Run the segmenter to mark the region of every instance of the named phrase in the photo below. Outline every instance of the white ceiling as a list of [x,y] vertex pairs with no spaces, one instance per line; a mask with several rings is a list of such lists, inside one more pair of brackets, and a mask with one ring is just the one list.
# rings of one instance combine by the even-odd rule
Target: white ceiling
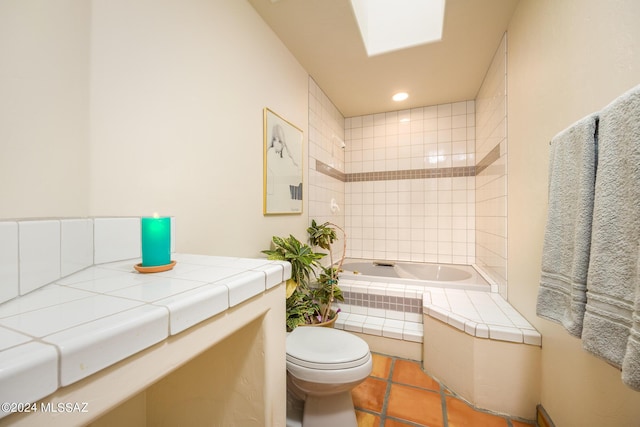
[[[471,99],[475,98],[490,63],[519,0],[447,0],[442,41],[370,57],[366,53],[349,0],[248,0],[327,95],[345,117],[349,117]],[[409,92],[409,100],[397,104],[390,97],[398,91]]]

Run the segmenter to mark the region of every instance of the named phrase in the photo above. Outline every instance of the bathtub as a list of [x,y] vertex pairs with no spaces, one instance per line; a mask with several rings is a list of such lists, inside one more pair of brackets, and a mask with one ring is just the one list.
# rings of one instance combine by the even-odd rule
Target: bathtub
[[440,287],[487,291],[491,290],[490,285],[474,267],[467,265],[420,263],[397,261],[383,261],[360,259],[345,259],[342,267],[341,278],[362,281],[395,283],[409,285],[419,285],[427,287]]

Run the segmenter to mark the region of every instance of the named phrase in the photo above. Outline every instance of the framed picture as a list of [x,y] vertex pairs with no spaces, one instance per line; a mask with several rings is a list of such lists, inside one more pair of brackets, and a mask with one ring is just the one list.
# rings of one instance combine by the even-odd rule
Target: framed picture
[[263,120],[264,130],[264,180],[263,213],[267,215],[290,214],[301,214],[303,205],[303,131],[265,107]]

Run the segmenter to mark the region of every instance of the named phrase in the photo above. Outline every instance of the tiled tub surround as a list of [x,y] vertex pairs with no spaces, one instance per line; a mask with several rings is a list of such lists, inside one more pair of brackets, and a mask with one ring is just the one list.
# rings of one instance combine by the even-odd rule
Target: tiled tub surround
[[477,158],[476,183],[476,263],[491,276],[498,285],[500,294],[507,299],[507,162],[508,150],[507,111],[507,35],[505,34],[497,50],[476,98],[476,154]]
[[345,119],[346,155],[346,200],[345,221],[350,239],[348,253],[349,257],[424,262],[474,264],[475,257],[475,101],[459,102],[349,118]]
[[[290,277],[290,264],[276,261],[179,254],[174,255],[178,263],[173,270],[144,276],[133,269],[139,258],[89,267],[45,286],[38,290],[0,305],[0,402],[34,402],[51,394],[61,387],[68,386],[149,347],[262,294]],[[7,416],[7,412],[0,412],[0,417]]]
[[402,317],[404,318],[404,313],[422,314],[422,298],[411,298],[405,297],[363,293],[357,292],[348,292],[343,292],[344,301],[344,305],[360,307],[366,307],[372,310],[377,309],[391,312],[388,317],[393,318],[393,313],[403,313]]
[[[310,75],[309,80],[309,121],[308,144],[308,181],[309,189],[308,200],[309,218],[314,218],[319,224],[329,221],[344,228],[345,202],[345,186],[344,182],[345,162],[345,150],[342,146],[345,136],[344,126],[345,121],[343,116]],[[340,244],[335,248],[337,257],[342,253],[342,248]],[[331,206],[334,200],[336,205]],[[330,169],[325,169],[326,165]]]
[[[56,219],[32,220],[0,221],[0,303],[30,292],[59,279],[93,265],[140,257],[141,253],[140,232],[140,217]],[[175,235],[175,222],[172,217],[172,235]],[[171,252],[175,252],[174,239],[172,240]]]

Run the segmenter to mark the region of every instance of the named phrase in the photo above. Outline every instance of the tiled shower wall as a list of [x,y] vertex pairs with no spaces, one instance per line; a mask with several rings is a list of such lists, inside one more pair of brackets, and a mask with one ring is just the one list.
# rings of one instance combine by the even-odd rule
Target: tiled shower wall
[[[345,119],[312,78],[309,77],[309,132],[308,139],[309,153],[308,157],[309,165],[309,218],[321,223],[329,221],[344,229],[345,207],[345,151],[341,146],[344,139],[344,127]],[[341,256],[343,237],[338,232],[339,243],[335,245],[336,256]]]
[[345,120],[346,150],[346,223],[350,238],[347,252],[350,257],[409,261],[472,264],[475,258],[475,101],[465,101],[455,103],[349,118]]
[[476,173],[476,263],[480,267],[498,283],[499,291],[503,297],[507,298],[507,146],[507,128],[506,55],[507,43],[505,34],[497,51],[476,99],[476,116],[477,120],[476,141],[476,150],[478,161]]
[[[331,221],[346,228],[348,235],[347,255],[352,257],[448,263],[477,264],[497,282],[501,294],[506,297],[507,228],[506,223],[507,174],[506,81],[506,34],[491,64],[476,100],[349,118],[345,119],[313,80],[309,78],[309,217],[321,221]],[[343,140],[346,145],[345,149],[339,148]]]

